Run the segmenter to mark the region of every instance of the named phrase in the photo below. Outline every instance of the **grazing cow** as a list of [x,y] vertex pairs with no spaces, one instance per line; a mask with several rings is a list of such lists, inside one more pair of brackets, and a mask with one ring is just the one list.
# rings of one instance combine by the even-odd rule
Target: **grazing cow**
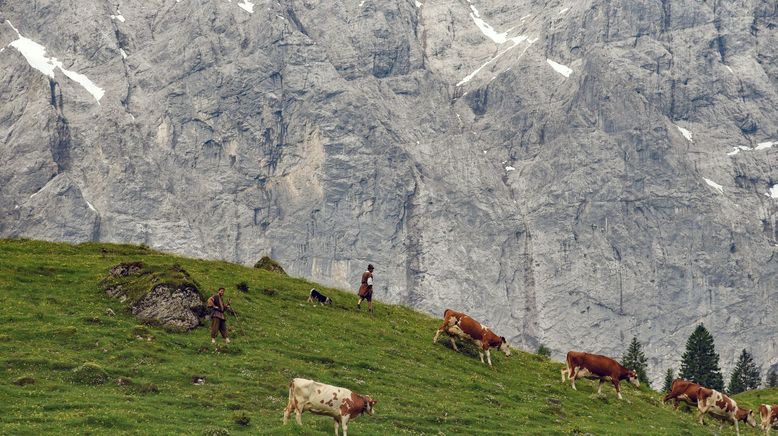
[[578,378],[587,378],[599,380],[598,394],[601,393],[602,386],[607,380],[611,381],[615,388],[619,399],[623,399],[620,390],[620,380],[627,380],[635,386],[639,388],[639,382],[636,371],[624,367],[614,360],[605,356],[581,352],[571,351],[567,353],[566,364],[568,373],[567,377],[570,379],[572,387],[576,390],[575,381]]
[[702,387],[700,384],[679,378],[674,380],[673,380],[670,392],[663,398],[663,404],[670,400],[673,400],[674,409],[678,408],[679,401],[683,401],[692,406],[696,407],[698,402],[697,395],[698,389]]
[[743,408],[738,406],[736,412],[736,419],[756,429],[757,425],[753,410]]
[[716,390],[700,387],[697,392],[699,415],[699,422],[702,426],[704,423],[703,417],[705,413],[709,413],[725,421],[734,423],[737,435],[739,436],[739,428],[737,416],[738,407],[736,401]]
[[490,355],[490,348],[497,348],[507,356],[511,355],[510,348],[505,338],[495,334],[488,328],[482,325],[476,320],[461,312],[457,312],[447,308],[444,313],[444,322],[437,331],[433,339],[433,343],[437,342],[440,333],[444,332],[449,335],[452,346],[455,351],[459,352],[454,338],[457,337],[461,340],[472,341],[478,348],[481,361],[484,364],[484,353],[486,354],[488,365],[492,367]]
[[765,436],[769,435],[770,428],[778,425],[778,404],[774,405],[762,404],[759,409],[760,413],[761,423],[761,427],[764,432]]
[[347,389],[324,384],[301,378],[294,378],[290,384],[288,404],[284,411],[283,422],[285,426],[292,411],[296,412],[296,422],[302,426],[301,416],[304,411],[309,411],[314,414],[329,416],[333,417],[335,424],[335,435],[339,434],[339,426],[343,427],[343,436],[347,436],[348,422],[365,413],[373,415],[376,402],[370,397],[357,394]]

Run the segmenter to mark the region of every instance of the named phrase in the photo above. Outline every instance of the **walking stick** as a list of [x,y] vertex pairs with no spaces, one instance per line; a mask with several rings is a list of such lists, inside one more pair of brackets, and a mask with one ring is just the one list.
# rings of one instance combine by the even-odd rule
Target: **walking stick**
[[243,333],[237,312],[231,307],[231,298],[228,302],[228,306],[230,307],[232,314],[235,318],[236,322],[236,330],[239,334],[240,337],[242,337]]

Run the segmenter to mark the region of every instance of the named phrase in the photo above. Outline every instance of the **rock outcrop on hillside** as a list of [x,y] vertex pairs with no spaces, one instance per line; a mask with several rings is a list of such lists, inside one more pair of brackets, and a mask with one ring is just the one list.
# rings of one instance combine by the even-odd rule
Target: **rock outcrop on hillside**
[[194,256],[250,263],[265,254],[279,260],[291,274],[355,289],[366,263],[376,264],[376,297],[440,314],[447,307],[465,310],[524,348],[545,344],[559,357],[570,348],[620,356],[633,335],[644,342],[655,380],[678,361],[686,339],[697,323],[704,322],[716,339],[725,372],[731,369],[741,348],[749,348],[764,369],[778,362],[778,47],[778,5],[767,0],[702,1],[364,0],[336,1],[163,0],[104,3],[7,0],[0,11],[0,107],[0,236],[132,242]]
[[139,262],[117,264],[111,268],[107,277],[102,280],[101,285],[108,296],[127,304],[128,310],[141,322],[162,327],[175,331],[185,331],[193,329],[200,325],[206,314],[206,307],[198,285],[185,270],[178,266],[152,266]]

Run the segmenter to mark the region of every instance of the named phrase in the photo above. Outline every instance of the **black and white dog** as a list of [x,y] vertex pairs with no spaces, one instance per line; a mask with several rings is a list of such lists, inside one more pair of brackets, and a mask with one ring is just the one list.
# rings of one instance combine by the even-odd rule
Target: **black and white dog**
[[318,302],[321,304],[327,304],[331,305],[332,304],[332,300],[328,297],[324,295],[319,292],[314,288],[312,289],[311,289],[309,297],[307,301],[310,302]]

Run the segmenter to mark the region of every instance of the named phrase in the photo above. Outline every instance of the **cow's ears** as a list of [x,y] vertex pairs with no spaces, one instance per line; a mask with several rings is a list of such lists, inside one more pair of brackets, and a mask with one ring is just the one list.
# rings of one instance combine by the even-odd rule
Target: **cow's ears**
[[507,342],[506,338],[501,336],[501,340],[504,344],[505,343]]

